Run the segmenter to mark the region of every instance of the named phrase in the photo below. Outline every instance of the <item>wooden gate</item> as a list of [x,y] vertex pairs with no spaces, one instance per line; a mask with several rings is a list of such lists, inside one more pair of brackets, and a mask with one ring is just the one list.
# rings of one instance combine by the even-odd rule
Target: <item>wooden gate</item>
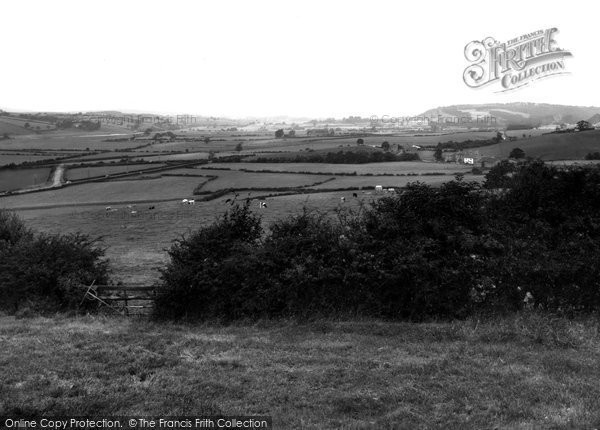
[[94,300],[98,302],[99,306],[105,306],[120,314],[128,316],[139,315],[149,315],[152,311],[157,292],[155,286],[137,286],[115,285],[95,285],[86,286],[86,292],[82,301],[86,300]]

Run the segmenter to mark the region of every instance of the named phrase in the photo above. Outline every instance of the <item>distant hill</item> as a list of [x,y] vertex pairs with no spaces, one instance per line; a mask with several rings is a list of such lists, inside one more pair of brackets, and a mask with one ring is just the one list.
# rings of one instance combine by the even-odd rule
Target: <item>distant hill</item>
[[497,103],[493,104],[477,104],[445,106],[429,110],[420,115],[436,119],[439,115],[443,117],[458,117],[462,118],[469,117],[474,121],[478,118],[482,120],[486,117],[496,117],[497,127],[522,128],[529,126],[535,127],[545,125],[566,123],[573,124],[580,120],[589,118],[600,114],[600,107],[589,107],[547,104],[531,103]]
[[[5,115],[0,115],[0,137],[4,134],[15,135],[22,135],[35,133],[37,131],[47,131],[55,128],[54,124],[42,121],[38,121]],[[25,127],[27,123],[28,127]]]
[[[530,138],[520,138],[515,141],[504,141],[498,144],[473,149],[472,151],[478,151],[480,156],[487,156],[507,158],[511,150],[518,147],[525,151],[526,156],[537,158],[548,161],[555,160],[573,160],[582,159],[590,152],[600,152],[600,130],[554,134],[546,134]],[[508,135],[518,135],[518,133],[507,132]]]
[[594,124],[600,123],[600,113],[598,113],[594,115],[587,120],[589,123],[593,125]]

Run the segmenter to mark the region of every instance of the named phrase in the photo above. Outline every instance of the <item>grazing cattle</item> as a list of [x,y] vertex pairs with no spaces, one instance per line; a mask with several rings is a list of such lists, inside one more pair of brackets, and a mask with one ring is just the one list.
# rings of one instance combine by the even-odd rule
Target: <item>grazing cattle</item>
[[358,194],[357,193],[353,193],[353,197],[356,198],[358,198]]
[[137,211],[133,210],[129,213],[134,216],[137,215]]
[[383,191],[383,189],[382,185],[376,185],[375,188],[375,192],[379,193]]
[[188,204],[193,205],[195,204],[195,200],[193,199],[189,199],[188,202]]
[[262,201],[260,202],[259,203],[259,208],[267,208],[267,203]]
[[182,203],[187,204],[188,203],[188,199],[184,199],[183,198]]
[[341,202],[345,202],[345,197],[342,197],[340,198]]
[[152,210],[156,209],[155,208],[155,206],[151,206],[147,209]]
[[113,209],[109,206],[104,209],[107,211],[107,212],[112,210]]

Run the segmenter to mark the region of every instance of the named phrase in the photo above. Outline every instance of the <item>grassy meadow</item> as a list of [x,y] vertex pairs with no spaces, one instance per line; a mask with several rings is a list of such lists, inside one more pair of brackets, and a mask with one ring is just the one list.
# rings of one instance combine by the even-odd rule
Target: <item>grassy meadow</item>
[[[0,153],[0,167],[5,166],[11,164],[18,164],[26,162],[37,162],[42,160],[46,160],[51,161],[56,159],[57,155],[51,154],[46,155],[40,154],[12,153]],[[60,157],[65,155],[58,155]]]
[[271,415],[276,429],[472,429],[591,428],[600,425],[600,365],[597,359],[600,343],[597,319],[573,321],[530,313],[488,319],[415,324],[367,321],[263,322],[256,323],[187,325],[108,317],[80,317],[28,318],[0,317],[0,415],[151,415],[250,414]]
[[[225,201],[234,195],[226,195],[220,198],[206,202],[197,202],[193,206],[181,204],[179,199],[147,203],[137,203],[135,207],[137,214],[132,215],[127,202],[118,204],[111,203],[112,211],[107,212],[105,208],[106,204],[75,204],[49,207],[50,202],[44,202],[39,206],[17,211],[27,224],[36,230],[51,233],[67,233],[82,232],[94,237],[102,237],[101,245],[107,248],[106,254],[111,263],[114,279],[128,285],[151,285],[157,282],[159,277],[158,269],[163,267],[168,257],[166,251],[174,239],[186,235],[211,222],[230,206]],[[361,205],[367,203],[376,196],[362,192],[356,200],[350,192],[306,194],[272,197],[267,198],[268,209],[260,209],[258,201],[252,202],[252,210],[261,215],[265,228],[277,219],[299,213],[304,207],[333,214],[338,209],[360,210]],[[81,199],[90,193],[91,183],[61,190],[80,190],[77,198]],[[172,184],[188,181],[193,184],[201,182],[204,178],[184,178],[174,177]],[[242,194],[240,198],[253,198],[271,194],[271,192],[247,192]],[[340,196],[346,197],[346,201],[342,204]],[[23,204],[33,204],[27,198]],[[15,200],[27,196],[14,196]],[[50,192],[44,192],[35,196],[41,196]],[[155,206],[154,210],[149,210],[150,205]],[[145,183],[150,181],[134,181]]]
[[162,167],[165,164],[139,164],[117,165],[113,165],[107,164],[107,165],[96,167],[81,167],[69,168],[64,175],[67,180],[77,180],[96,177],[113,174],[133,172],[146,169]]
[[40,168],[36,168],[13,170],[0,170],[0,191],[8,191],[40,185],[44,184],[48,181],[51,170],[49,167],[42,167]]
[[477,148],[481,156],[489,156],[507,158],[513,148],[518,148],[524,150],[526,155],[535,158],[539,158],[546,161],[582,159],[590,152],[596,152],[600,151],[600,130],[573,133],[549,134],[510,142],[504,141],[498,144]]
[[[236,163],[221,163],[215,162],[210,165],[211,168],[242,169],[253,171],[268,170],[282,172],[295,172],[328,173],[334,174],[338,173],[363,175],[368,174],[376,175],[387,174],[420,174],[434,172],[445,172],[449,173],[467,172],[471,170],[472,166],[452,163],[427,163],[412,161],[403,161],[401,162],[390,162],[355,164],[302,163],[254,163],[250,162]],[[204,169],[204,165],[197,168]]]

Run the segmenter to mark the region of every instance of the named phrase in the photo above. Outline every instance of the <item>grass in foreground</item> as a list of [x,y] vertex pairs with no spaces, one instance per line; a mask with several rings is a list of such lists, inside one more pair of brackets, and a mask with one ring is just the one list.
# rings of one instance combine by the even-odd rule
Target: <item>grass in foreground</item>
[[20,319],[0,316],[0,414],[84,415],[89,414],[128,415],[272,414],[275,428],[458,428],[511,428],[589,426],[600,425],[600,339],[598,319],[572,321],[531,313],[484,321],[417,324],[403,323],[322,321],[304,324],[277,322],[228,326],[208,325],[158,324],[142,321],[100,317],[67,317]]

